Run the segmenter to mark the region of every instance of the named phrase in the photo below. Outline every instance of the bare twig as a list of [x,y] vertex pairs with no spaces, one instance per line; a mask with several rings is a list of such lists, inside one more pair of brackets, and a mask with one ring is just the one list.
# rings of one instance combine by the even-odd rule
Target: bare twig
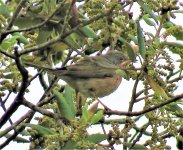
[[183,75],[179,76],[178,77],[171,80],[168,80],[167,83],[171,83],[178,82],[178,81],[183,79]]
[[[139,79],[138,80],[139,75],[138,75],[135,82],[132,92],[131,101],[130,100],[129,105],[128,112],[132,112],[134,103],[135,103],[136,97],[136,92]],[[128,124],[126,121],[125,124],[124,129],[127,128],[128,128]],[[124,137],[124,142],[127,142],[128,141],[128,137]],[[124,150],[128,148],[127,147],[126,145],[123,145],[123,148]]]
[[153,94],[149,94],[149,95],[142,97],[136,99],[135,102],[135,103],[145,99],[148,98],[152,97],[153,96],[155,95]]
[[21,0],[16,9],[15,12],[14,12],[12,17],[8,24],[8,27],[7,25],[6,30],[9,30],[13,25],[13,24],[21,10],[23,6],[27,1],[28,0]]
[[[16,138],[16,137],[20,132],[24,130],[25,126],[22,125],[18,126],[18,125],[24,121],[24,122],[29,123],[33,117],[35,113],[35,111],[33,110],[29,110],[27,113],[18,120],[12,125],[5,130],[4,130],[2,135],[0,136],[2,137],[8,133],[9,132],[16,127],[18,128],[16,128],[16,132],[14,132],[14,134],[10,137],[3,143],[0,145],[0,149],[4,148],[5,146],[15,138]],[[43,102],[43,100],[39,102],[36,106],[38,107],[43,105],[49,102],[53,97],[49,98],[51,99],[45,99]]]
[[30,109],[36,111],[34,112],[38,112],[42,114],[43,115],[56,119],[56,120],[62,118],[57,114],[55,114],[51,112],[41,108],[35,105],[24,99],[23,103],[22,104],[27,107],[30,108]]
[[133,142],[131,146],[130,145],[130,149],[134,149],[133,148],[138,141],[139,141],[143,134],[146,130],[149,125],[149,123],[148,123],[144,125],[143,126],[140,131],[140,133],[137,137]]
[[[23,6],[27,1],[28,0],[21,0],[16,9],[14,13],[13,14],[13,15],[8,24],[4,31],[11,29],[11,28],[13,25],[15,21]],[[3,31],[0,36],[0,42],[2,42],[5,37],[6,39],[6,34],[3,34]]]
[[145,89],[143,89],[140,91],[136,93],[136,98],[140,96],[140,95],[144,93],[145,90],[150,90],[152,88],[149,87]]
[[[6,112],[6,108],[4,102],[0,96],[0,105],[4,111],[5,112]],[[10,117],[9,120],[9,121],[12,126],[13,123],[11,119]]]
[[173,98],[170,99],[166,101],[161,103],[161,104],[154,106],[144,110],[136,112],[127,112],[114,110],[106,111],[105,114],[111,115],[115,115],[113,114],[118,115],[133,116],[138,116],[149,112],[157,109],[173,102],[177,102],[176,101],[181,99],[182,97],[183,99],[183,93],[179,95],[178,95]]
[[26,69],[25,69],[21,63],[21,62],[18,56],[16,55],[18,55],[18,49],[16,46],[15,51],[15,56],[17,56],[16,58],[15,59],[16,64],[19,71],[20,71],[22,78],[22,82],[21,84],[19,93],[18,93],[10,107],[8,108],[5,114],[3,114],[3,115],[0,119],[0,128],[5,124],[10,117],[18,108],[21,104],[22,103],[24,94],[28,85],[28,73]]
[[132,92],[131,101],[130,100],[128,111],[131,112],[132,112],[134,103],[135,103],[136,99],[136,92],[139,79],[139,73],[138,75],[135,82]]
[[[16,132],[12,133],[14,134],[8,138],[7,139],[6,141],[1,144],[0,145],[0,149],[2,149],[9,144],[12,140],[16,138],[19,133],[25,129],[25,126],[21,126],[23,125],[20,126],[16,128]],[[29,114],[28,112],[28,117],[26,116],[27,117],[23,117],[23,119],[26,119],[24,123],[29,123],[32,118],[33,117],[35,113],[32,111],[31,110]],[[19,121],[21,121],[20,119]],[[14,127],[16,127],[15,125]]]

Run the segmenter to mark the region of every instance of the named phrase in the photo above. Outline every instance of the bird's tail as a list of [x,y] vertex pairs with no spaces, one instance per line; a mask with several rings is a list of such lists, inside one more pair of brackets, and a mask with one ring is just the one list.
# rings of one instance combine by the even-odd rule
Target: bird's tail
[[40,66],[32,63],[25,63],[26,66],[35,68],[36,69],[37,69],[49,72],[50,73],[55,74],[56,70],[56,69],[44,66]]

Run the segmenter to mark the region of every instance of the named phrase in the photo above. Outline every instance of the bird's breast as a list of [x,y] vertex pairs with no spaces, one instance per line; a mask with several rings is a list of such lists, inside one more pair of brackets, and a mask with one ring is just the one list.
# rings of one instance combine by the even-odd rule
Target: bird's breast
[[83,79],[79,79],[74,86],[76,87],[73,87],[85,96],[88,97],[102,97],[106,96],[110,94],[116,90],[120,84],[122,80],[122,78],[121,77],[116,75],[117,76],[102,78],[97,78]]

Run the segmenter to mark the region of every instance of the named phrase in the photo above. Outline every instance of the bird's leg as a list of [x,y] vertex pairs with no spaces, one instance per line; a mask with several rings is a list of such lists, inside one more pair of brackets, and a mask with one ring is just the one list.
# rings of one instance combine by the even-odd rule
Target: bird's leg
[[86,99],[80,92],[76,92],[77,108],[76,106],[77,110],[77,111],[81,111],[82,109],[82,107],[86,101]]

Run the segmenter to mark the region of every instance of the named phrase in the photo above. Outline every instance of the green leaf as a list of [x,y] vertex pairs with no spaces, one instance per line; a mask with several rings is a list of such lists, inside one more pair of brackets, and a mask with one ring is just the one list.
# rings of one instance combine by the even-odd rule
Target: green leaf
[[87,111],[88,106],[86,105],[82,107],[82,116],[80,120],[81,124],[87,124],[89,119],[88,109]]
[[0,48],[4,49],[2,50],[6,50],[9,49],[12,45],[12,43],[10,41],[6,41],[6,40],[1,43],[3,44],[0,44]]
[[161,96],[166,99],[170,99],[169,98],[163,88],[150,77],[152,76],[146,75],[146,79],[149,84],[154,91],[160,96]]
[[61,93],[56,90],[53,91],[53,92],[56,98],[58,107],[61,115],[69,120],[73,120],[75,117],[75,112],[74,114],[73,110],[70,109],[70,105],[68,104],[66,99],[65,98],[62,93]]
[[85,26],[81,28],[78,30],[88,38],[93,38],[93,39],[97,38],[97,36],[95,32],[88,26]]
[[[30,141],[22,137],[18,136],[15,136],[17,137],[12,140],[18,143],[30,143]],[[4,136],[7,138],[9,138],[13,135],[9,133],[8,133]]]
[[128,55],[132,62],[134,62],[136,57],[135,53],[132,47],[131,46],[124,38],[120,37],[119,38],[118,40],[122,42],[126,45]]
[[85,140],[86,140],[93,143],[97,144],[107,139],[109,137],[105,134],[101,134],[97,133],[98,134],[92,134],[88,136]]
[[121,76],[122,77],[127,80],[129,80],[129,76],[128,75],[124,70],[118,69],[116,70],[116,74]]
[[[143,145],[139,144],[135,144],[132,149],[135,150],[149,150]],[[124,142],[126,143],[122,143],[129,148],[131,148],[132,144],[133,143],[128,143]]]
[[142,57],[143,58],[144,58],[146,53],[146,49],[144,40],[144,36],[139,22],[137,22],[137,35],[138,39],[139,51]]
[[74,92],[75,94],[74,90],[75,89],[73,89],[68,85],[65,86],[64,96],[68,105],[70,106],[70,110],[72,113],[73,114],[77,113],[76,112],[74,105]]
[[145,22],[150,26],[156,26],[154,22],[149,18],[147,17],[149,16],[145,15],[142,17]]
[[176,103],[172,103],[167,105],[166,104],[165,108],[167,111],[171,111],[173,115],[177,116],[178,117],[183,116],[183,109]]
[[171,11],[174,13],[183,13],[183,10],[173,10],[175,11]]
[[79,43],[77,42],[80,41],[80,37],[75,33],[73,33],[68,36],[63,40],[69,47],[73,49],[77,49],[81,47]]
[[[98,134],[94,134],[90,135],[86,138],[83,140],[87,141],[97,144],[107,139],[109,137],[107,135],[103,134],[102,134],[96,133]],[[69,140],[71,141],[68,141],[62,149],[64,150],[65,148],[65,150],[70,149],[75,149],[77,144],[77,141]]]
[[91,123],[94,124],[101,120],[102,119],[104,114],[104,110],[99,110],[91,119]]
[[148,4],[147,6],[143,1],[139,0],[137,0],[137,3],[141,6],[143,10],[151,16],[156,22],[157,24],[158,22],[156,15],[153,13],[152,8],[150,8]]
[[177,40],[183,40],[183,27],[175,24],[169,21],[169,22],[166,23],[162,26],[167,29],[165,33],[167,34],[165,34],[166,36],[170,35],[174,36],[176,39]]
[[5,40],[4,40],[0,46],[2,49],[6,50],[10,48],[15,45],[15,44],[19,42],[20,43],[26,44],[25,45],[29,43],[28,41],[22,34],[18,33],[15,33],[11,35],[13,36],[9,38]]
[[93,124],[99,121],[103,116],[103,110],[101,110],[97,111],[98,107],[98,103],[94,104],[90,109],[88,109],[88,105],[83,106],[82,109],[82,114],[81,121],[80,119],[81,124],[85,125],[86,124],[91,123]]
[[44,27],[40,29],[38,33],[37,42],[37,44],[41,44],[42,43],[47,42],[50,37],[52,32],[54,32],[51,30],[54,30],[50,27]]
[[[183,49],[183,44],[182,43],[174,42],[161,42],[160,45],[161,43],[161,47],[167,46],[181,48],[179,49]],[[176,54],[181,55],[179,54],[183,53],[175,48],[169,48],[170,51]]]
[[26,15],[28,16],[21,16],[17,18],[16,19],[14,25],[18,26],[20,28],[29,28],[38,24],[42,22],[43,21],[39,18],[36,18],[32,16]]
[[7,5],[1,4],[0,7],[0,15],[1,15],[7,18],[11,16],[10,15]]
[[167,29],[176,25],[172,22],[170,21],[165,22],[162,26],[162,27],[166,29]]
[[128,34],[128,36],[137,46],[138,44],[138,40],[134,35]]
[[178,31],[180,32],[177,32],[173,34],[172,34],[176,39],[177,40],[183,40],[183,31]]
[[30,132],[26,131],[28,130],[23,130],[23,131],[19,133],[23,136],[30,136]]
[[76,146],[77,142],[72,140],[71,140],[69,141],[68,141],[62,149],[63,150],[71,150],[76,148]]
[[53,135],[58,133],[48,128],[44,127],[40,125],[31,124],[27,123],[24,123],[22,124],[28,127],[32,127],[30,128],[37,130],[39,134],[43,135],[44,136],[49,135]]
[[29,42],[22,34],[18,33],[14,33],[13,36],[18,42],[25,44],[25,45],[29,43]]

